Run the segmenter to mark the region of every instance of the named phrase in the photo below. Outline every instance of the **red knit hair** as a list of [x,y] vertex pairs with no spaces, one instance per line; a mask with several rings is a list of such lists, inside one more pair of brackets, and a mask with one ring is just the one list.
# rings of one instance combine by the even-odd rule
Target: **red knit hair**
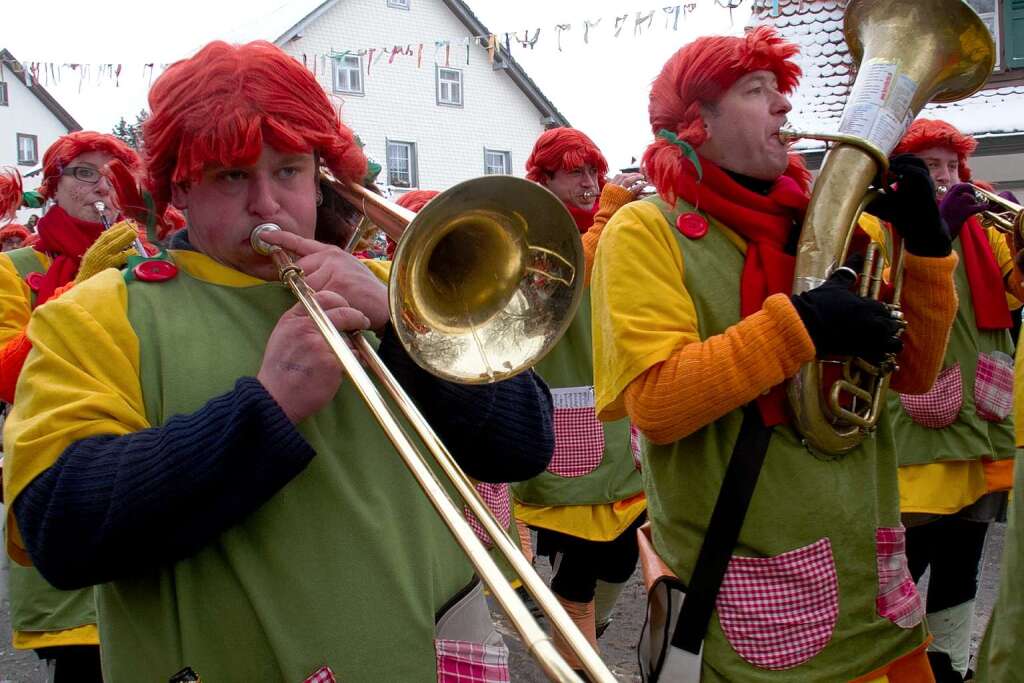
[[[646,149],[642,162],[644,172],[663,196],[674,196],[682,164],[689,164],[679,147],[656,135],[664,128],[697,149],[707,138],[700,106],[714,105],[737,80],[748,73],[761,70],[771,71],[776,76],[779,91],[787,96],[794,90],[802,73],[800,67],[790,59],[799,52],[798,46],[781,39],[771,27],[759,26],[742,37],[714,36],[699,38],[678,50],[666,63],[652,85],[649,107],[649,120],[656,140]],[[810,176],[799,157],[791,155],[790,168],[785,171],[805,189],[809,186]]]
[[946,121],[919,118],[912,122],[905,135],[893,150],[892,154],[915,153],[932,148],[945,148],[957,154],[959,179],[963,182],[971,182],[971,172],[966,159],[976,150],[977,142],[973,137],[962,133]]
[[216,41],[203,47],[194,57],[172,64],[152,87],[149,97],[151,115],[144,124],[145,152],[149,177],[148,183],[158,207],[169,202],[172,184],[198,181],[206,167],[248,165],[259,160],[264,142],[282,153],[315,153],[339,179],[362,182],[368,163],[351,133],[313,75],[294,59],[272,44],[261,40],[238,46]]
[[527,179],[539,183],[552,175],[559,170],[571,171],[588,164],[594,167],[599,178],[603,180],[608,170],[608,163],[596,144],[586,135],[579,130],[564,127],[547,130],[539,136],[529,157],[526,162]]
[[0,240],[18,237],[24,240],[28,238],[30,233],[24,226],[16,223],[11,223],[0,229]]
[[417,214],[431,199],[439,194],[439,191],[429,190],[414,190],[403,194],[396,200],[397,204]]
[[[91,131],[78,131],[59,137],[44,153],[42,167],[43,179],[37,190],[44,198],[52,198],[64,171],[78,156],[90,152],[98,152],[105,153],[120,161],[133,173],[138,173],[141,166],[140,157],[133,149],[115,136]],[[6,169],[0,173],[0,220],[5,219],[9,220],[22,203],[22,180],[16,169]]]

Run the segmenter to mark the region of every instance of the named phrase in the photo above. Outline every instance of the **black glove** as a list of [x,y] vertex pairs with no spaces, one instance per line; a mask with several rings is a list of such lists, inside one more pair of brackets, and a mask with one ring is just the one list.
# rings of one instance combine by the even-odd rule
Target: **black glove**
[[931,257],[945,257],[951,252],[951,240],[949,232],[941,218],[935,194],[935,188],[927,168],[919,158],[909,153],[893,157],[890,161],[889,180],[896,182],[896,187],[885,187],[882,194],[870,203],[867,208],[868,212],[890,223],[903,240],[907,251],[918,256]]
[[791,297],[793,304],[814,344],[818,356],[833,355],[854,355],[873,361],[879,360],[887,353],[898,353],[903,347],[898,335],[903,326],[902,321],[893,317],[890,309],[877,300],[861,297],[849,289],[857,281],[853,271],[846,267],[834,272],[825,283],[813,289]]

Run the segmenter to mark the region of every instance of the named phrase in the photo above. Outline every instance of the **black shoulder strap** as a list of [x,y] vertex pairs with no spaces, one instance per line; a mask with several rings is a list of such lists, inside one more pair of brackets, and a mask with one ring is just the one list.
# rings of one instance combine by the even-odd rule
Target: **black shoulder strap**
[[747,512],[770,441],[772,430],[764,425],[755,401],[745,406],[742,425],[705,535],[672,639],[672,645],[692,653],[698,653],[707,630],[721,584]]

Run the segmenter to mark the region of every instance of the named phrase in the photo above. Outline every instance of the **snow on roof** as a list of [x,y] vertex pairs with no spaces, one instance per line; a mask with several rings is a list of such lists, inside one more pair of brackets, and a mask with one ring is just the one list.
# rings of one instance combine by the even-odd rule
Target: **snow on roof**
[[[800,46],[801,51],[796,60],[803,70],[803,76],[797,90],[790,98],[794,108],[788,117],[792,127],[804,130],[831,132],[837,131],[844,106],[855,78],[852,62],[842,31],[846,0],[779,0],[779,16],[773,16],[772,1],[762,0],[753,4],[751,25],[773,25],[781,35]],[[1024,85],[983,90],[959,102],[927,105],[920,115],[944,119],[966,133],[981,137],[1024,132]],[[815,141],[803,141],[796,146],[802,149],[821,148],[823,144]]]

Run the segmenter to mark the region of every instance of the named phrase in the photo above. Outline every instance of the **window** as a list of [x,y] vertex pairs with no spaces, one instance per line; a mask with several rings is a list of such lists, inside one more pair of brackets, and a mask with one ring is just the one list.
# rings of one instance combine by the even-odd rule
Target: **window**
[[409,0],[387,0],[387,6],[393,8],[409,10]]
[[1024,67],[1024,0],[967,0],[968,4],[975,10],[991,32],[996,46],[996,69],[1010,70]]
[[416,149],[415,143],[388,140],[387,146],[388,185],[399,188],[412,188],[418,186]]
[[34,165],[38,163],[38,147],[37,136],[18,133],[17,138],[18,164],[23,165]]
[[335,92],[355,94],[364,94],[362,74],[362,58],[358,55],[346,55],[334,60],[334,71],[333,88]]
[[510,152],[497,150],[485,149],[485,167],[484,171],[486,175],[511,175],[511,165]]
[[0,81],[0,106],[9,106],[8,91],[8,83]]
[[456,69],[437,67],[436,73],[437,83],[437,103],[441,105],[456,106],[463,106],[463,93],[462,70]]

